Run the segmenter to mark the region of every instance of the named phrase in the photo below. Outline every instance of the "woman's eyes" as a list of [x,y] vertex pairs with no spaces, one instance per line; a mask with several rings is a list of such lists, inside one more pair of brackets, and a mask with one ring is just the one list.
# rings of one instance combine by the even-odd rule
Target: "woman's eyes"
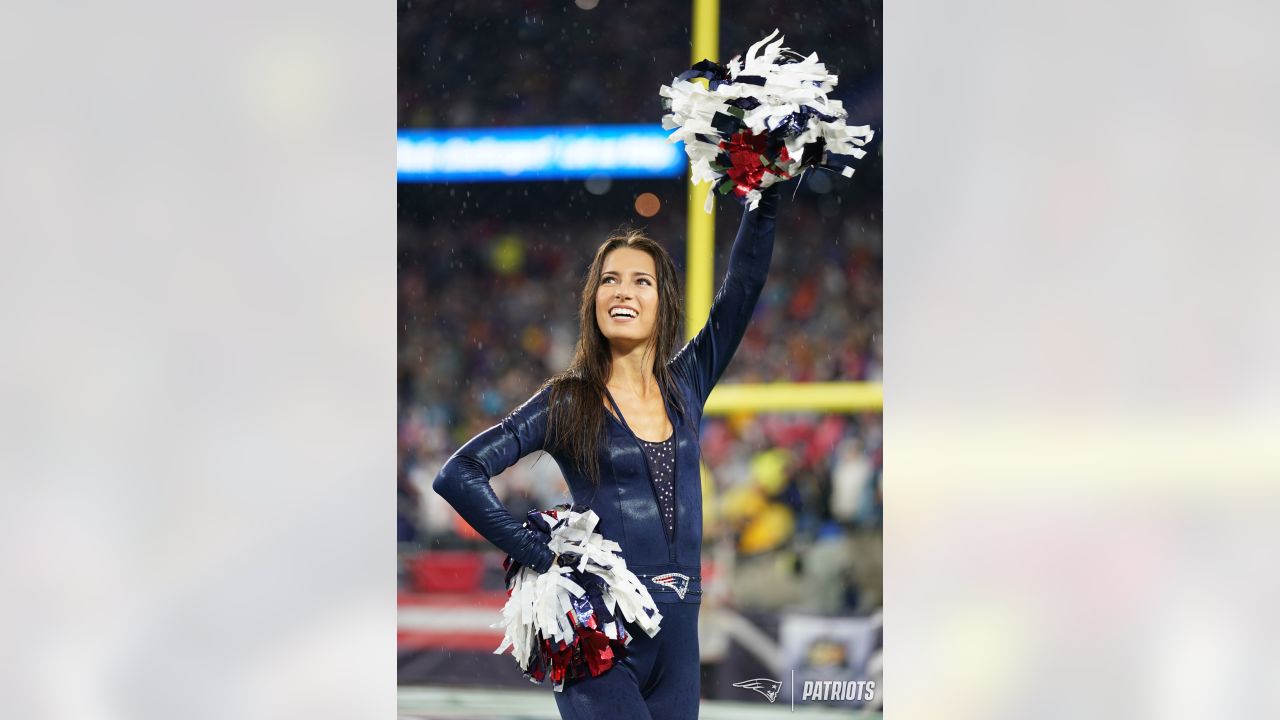
[[[607,276],[602,280],[602,284],[610,284],[616,282],[617,278],[611,276]],[[642,277],[637,281],[647,285],[652,285],[652,281],[646,277]]]

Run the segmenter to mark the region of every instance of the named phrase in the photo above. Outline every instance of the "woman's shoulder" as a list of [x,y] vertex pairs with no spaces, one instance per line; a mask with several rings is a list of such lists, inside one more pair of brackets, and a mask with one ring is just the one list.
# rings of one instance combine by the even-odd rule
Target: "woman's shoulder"
[[534,398],[540,398],[548,409],[554,406],[558,410],[578,406],[579,398],[590,397],[594,391],[591,383],[582,377],[568,373],[561,373],[546,380]]
[[701,405],[697,399],[696,372],[692,365],[694,360],[686,345],[686,349],[677,354],[667,365],[671,385],[681,411],[693,411],[701,413]]
[[544,420],[548,412],[549,407],[547,387],[544,385],[531,396],[522,402],[503,417],[501,424],[510,427],[526,427],[533,423],[538,423]]
[[694,375],[693,363],[697,361],[691,349],[691,343],[687,343],[667,364],[668,369],[675,383],[683,390],[688,390],[692,388]]
[[583,379],[575,375],[567,373],[561,373],[546,379],[539,393],[546,393],[548,397],[554,396],[558,401],[575,397],[585,390],[586,384]]

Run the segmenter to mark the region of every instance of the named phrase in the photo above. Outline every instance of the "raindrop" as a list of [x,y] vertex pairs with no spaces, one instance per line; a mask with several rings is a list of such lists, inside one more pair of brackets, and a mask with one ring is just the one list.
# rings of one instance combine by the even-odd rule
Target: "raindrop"
[[587,178],[584,184],[586,191],[597,196],[606,194],[611,189],[612,183],[611,179],[607,176],[601,175],[594,175]]
[[816,172],[810,172],[806,173],[807,179],[807,185],[810,190],[818,194],[825,194],[831,191],[833,186],[830,178],[827,173],[818,171]]

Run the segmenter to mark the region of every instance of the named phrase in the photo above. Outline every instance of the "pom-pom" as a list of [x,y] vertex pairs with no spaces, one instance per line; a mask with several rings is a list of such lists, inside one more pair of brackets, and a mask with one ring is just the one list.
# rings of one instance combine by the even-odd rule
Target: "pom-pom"
[[492,627],[505,628],[505,637],[494,654],[501,654],[509,648],[526,677],[538,684],[550,676],[556,691],[562,691],[565,679],[601,675],[624,657],[632,637],[625,623],[630,623],[651,637],[657,634],[662,616],[643,583],[627,568],[618,544],[594,531],[600,518],[586,507],[562,505],[550,510],[529,512],[525,526],[546,538],[550,549],[560,557],[545,574],[523,565],[509,557],[504,561],[508,600],[502,612],[503,619]]
[[[733,194],[753,209],[758,205],[762,189],[801,174],[808,168],[819,167],[837,171],[848,178],[854,172],[849,163],[866,155],[862,149],[875,135],[868,125],[850,127],[845,124],[847,114],[841,102],[827,97],[839,80],[819,60],[816,53],[804,57],[782,46],[783,40],[777,30],[750,47],[744,58],[734,57],[725,66],[704,59],[659,89],[669,113],[663,117],[663,128],[673,130],[668,141],[684,141],[694,183],[712,182],[715,193],[708,193],[705,210],[710,213],[715,194]],[[707,79],[707,86],[693,81],[697,78]]]

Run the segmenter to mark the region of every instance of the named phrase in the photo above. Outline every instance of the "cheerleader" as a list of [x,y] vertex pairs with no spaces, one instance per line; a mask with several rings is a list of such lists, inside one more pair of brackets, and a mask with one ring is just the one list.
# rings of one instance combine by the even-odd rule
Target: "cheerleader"
[[589,507],[599,518],[595,531],[621,547],[619,553],[661,610],[661,626],[655,634],[633,631],[624,656],[601,674],[566,678],[555,696],[562,719],[690,719],[698,717],[700,682],[697,626],[701,595],[702,518],[699,435],[705,402],[741,342],[766,279],[773,249],[778,187],[764,188],[757,206],[745,211],[732,248],[726,277],[716,295],[706,325],[681,348],[682,295],[673,259],[661,245],[638,230],[612,236],[598,248],[588,272],[579,307],[580,336],[569,368],[548,380],[536,394],[498,423],[465,443],[444,465],[432,486],[477,531],[521,565],[545,574],[558,560],[544,533],[519,522],[497,498],[489,481],[528,453],[547,451],[562,470],[575,505]]

